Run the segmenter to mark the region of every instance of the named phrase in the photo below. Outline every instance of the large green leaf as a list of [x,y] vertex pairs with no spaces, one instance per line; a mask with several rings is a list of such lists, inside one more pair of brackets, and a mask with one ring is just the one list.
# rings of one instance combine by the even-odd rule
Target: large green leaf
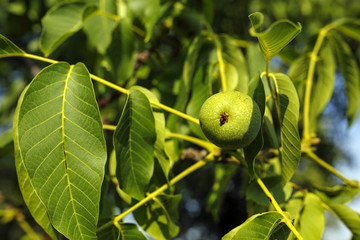
[[353,234],[353,238],[352,239],[356,240],[360,240],[360,217],[359,213],[358,213],[346,206],[341,204],[330,204],[328,205],[331,210],[331,212],[335,214],[350,230]]
[[131,89],[125,106],[114,134],[114,145],[116,153],[117,165],[117,176],[121,189],[131,196],[137,199],[142,199],[146,191],[154,169],[154,144],[156,139],[155,124],[153,113],[148,99],[144,93],[136,89]]
[[[163,110],[157,107],[153,106],[152,106],[155,123],[156,137],[156,139],[154,147],[154,154],[160,165],[167,179],[170,169],[170,161],[168,156],[165,151],[165,118]],[[148,99],[153,101],[156,102],[160,102],[157,98],[152,92],[145,88],[134,86],[136,87],[132,87],[132,89],[137,89],[141,91],[146,95]]]
[[117,227],[113,225],[97,233],[98,240],[120,240],[118,239],[125,240],[147,240],[147,239],[142,232],[140,232],[136,224],[130,223],[119,223],[119,227]]
[[[353,123],[357,116],[360,106],[360,96],[359,87],[360,89],[359,69],[356,58],[355,58],[350,47],[343,39],[340,35],[332,31],[329,35],[332,44],[335,49],[338,61],[342,75],[345,81],[346,89],[346,94],[348,99],[347,110],[347,117],[349,127]],[[360,25],[359,30],[360,32]]]
[[116,26],[118,20],[116,15],[111,15],[99,10],[94,12],[84,20],[84,29],[87,34],[89,38],[91,43],[96,47],[99,53],[104,54],[106,50],[110,44],[112,39],[112,33]]
[[[18,152],[16,160],[17,169],[20,181],[20,187],[24,193],[24,198],[38,201],[30,203],[29,208],[34,208],[35,204],[47,209],[41,214],[48,214],[54,227],[68,238],[73,239],[96,239],[95,234],[99,211],[100,192],[104,174],[104,168],[106,160],[106,148],[99,111],[96,102],[92,84],[88,71],[83,64],[70,65],[66,63],[58,63],[43,69],[31,83],[26,91],[22,100],[19,104],[14,126],[14,138],[16,142],[15,148]],[[38,195],[38,199],[34,199],[33,194]]]
[[50,9],[42,20],[43,30],[40,39],[40,48],[46,57],[50,54],[62,43],[76,32],[80,30],[82,26],[82,20],[85,9],[88,7],[88,3],[77,1],[72,1],[68,2],[62,2]]
[[301,155],[301,146],[298,128],[299,112],[300,105],[296,90],[292,82],[289,77],[280,73],[274,74],[277,91],[278,103],[280,107],[280,118],[281,140],[281,155],[282,177],[282,184],[284,185],[290,180],[294,173],[299,163]]
[[283,218],[281,214],[277,212],[264,212],[266,213],[257,214],[247,219],[244,223],[237,227],[232,230],[224,236],[223,236],[222,240],[232,240],[245,239],[260,240],[264,240],[269,239],[274,230],[278,227],[280,223]]
[[310,131],[315,133],[317,126],[317,121],[319,116],[329,101],[332,95],[334,87],[336,66],[334,56],[331,48],[327,41],[325,42],[320,51],[319,55],[319,59],[316,64],[316,77],[314,80],[313,87],[311,92],[310,123]]
[[321,204],[321,200],[313,193],[306,193],[304,201],[304,208],[301,216],[300,223],[300,232],[299,230],[300,235],[304,237],[304,239],[309,240],[316,240],[320,239],[325,226],[324,208]]
[[314,185],[315,190],[314,192],[318,195],[323,202],[331,204],[344,204],[352,200],[356,197],[360,190],[358,187],[354,187],[347,185],[343,185],[331,187],[326,187],[318,186]]
[[25,52],[22,50],[12,42],[8,39],[2,35],[0,33],[0,58],[12,56],[12,54],[21,54]]
[[267,62],[268,62],[276,55],[289,43],[300,33],[302,28],[300,23],[295,24],[288,20],[280,20],[272,24],[267,30],[263,32],[259,32],[260,26],[262,22],[262,18],[258,16],[261,14],[257,12],[250,15],[249,17],[253,25],[253,29],[252,34],[258,38],[261,50]]
[[[46,206],[40,198],[38,192],[34,187],[32,181],[29,177],[29,174],[24,164],[19,147],[19,139],[17,134],[13,134],[14,139],[16,168],[20,189],[24,200],[31,214],[36,221],[46,232],[52,239],[60,239],[59,234],[53,227],[51,224],[50,217],[47,212]],[[14,132],[18,131],[17,130],[18,124],[18,119],[20,108],[21,107],[17,107],[14,120]],[[24,96],[28,88],[26,88],[21,95],[18,102],[18,106],[22,106]]]
[[360,41],[360,20],[358,19],[339,19],[335,24],[335,28],[344,34],[358,41]]
[[171,195],[161,194],[156,197],[150,202],[146,205],[142,206],[133,212],[133,213],[138,224],[152,237],[158,239],[168,239],[173,238],[177,235],[179,231],[179,227],[175,224],[178,219],[178,206],[180,202],[181,195]]

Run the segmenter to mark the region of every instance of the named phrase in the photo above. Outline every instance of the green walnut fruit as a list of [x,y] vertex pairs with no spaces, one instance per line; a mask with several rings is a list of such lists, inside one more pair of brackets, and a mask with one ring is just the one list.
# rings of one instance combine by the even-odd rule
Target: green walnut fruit
[[243,93],[236,91],[230,91],[226,92],[221,92],[213,95],[204,102],[200,110],[199,117],[201,128],[207,138],[213,143],[219,147],[225,149],[235,149],[242,148],[250,144],[254,140],[257,135],[261,125],[261,114],[258,106],[255,101],[253,101],[251,97]]

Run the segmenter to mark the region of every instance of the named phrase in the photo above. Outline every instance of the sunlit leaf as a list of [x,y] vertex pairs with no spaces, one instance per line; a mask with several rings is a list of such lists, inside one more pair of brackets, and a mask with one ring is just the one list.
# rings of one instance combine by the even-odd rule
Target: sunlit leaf
[[234,240],[243,239],[264,240],[269,239],[273,231],[279,226],[280,222],[283,218],[281,214],[277,212],[264,212],[266,213],[257,214],[247,219],[244,223],[237,227],[232,230],[224,236],[223,236],[222,240]]
[[47,213],[51,220],[52,225],[62,234],[71,239],[96,239],[95,234],[99,211],[99,205],[101,186],[104,175],[104,168],[107,154],[100,116],[89,74],[86,68],[83,64],[70,65],[66,63],[58,63],[43,69],[30,84],[18,106],[17,114],[15,119],[14,130],[15,147],[17,151],[16,163],[21,188],[25,197],[32,201],[35,194],[38,201],[30,203],[29,208],[34,208],[36,204],[47,209],[41,212],[41,216]]
[[299,230],[300,235],[304,237],[304,239],[311,240],[316,240],[320,239],[325,226],[324,208],[321,204],[321,200],[313,193],[306,193],[304,201],[304,208],[300,220],[300,232]]
[[[261,127],[260,130],[258,134],[252,143],[248,146],[244,148],[244,154],[248,165],[248,169],[250,180],[252,180],[254,176],[253,162],[256,156],[261,149],[262,149],[264,142],[262,131]],[[265,93],[263,84],[259,74],[257,77],[256,77],[250,82],[248,95],[252,97],[259,107],[261,114],[261,116],[262,120],[265,112]],[[263,122],[261,119],[261,123]]]
[[137,222],[151,237],[158,239],[169,239],[174,237],[179,233],[179,227],[175,224],[178,219],[178,206],[182,195],[176,195],[172,196],[170,195],[162,194],[152,199],[154,200],[145,205],[141,206],[141,207],[134,211],[134,215]]
[[336,22],[335,23],[335,28],[344,34],[358,41],[360,41],[360,20],[358,19],[341,19]]
[[153,173],[154,165],[154,144],[156,139],[155,124],[153,113],[148,99],[142,92],[136,89],[131,89],[121,117],[114,133],[114,145],[116,153],[117,163],[117,177],[119,181],[121,189],[131,196],[137,199],[141,199],[143,198],[149,182]]
[[0,58],[5,57],[9,57],[13,55],[11,54],[21,54],[25,52],[22,50],[12,42],[8,39],[2,35],[0,33]]
[[[340,70],[345,81],[346,90],[346,94],[348,99],[347,108],[347,117],[349,127],[353,123],[357,116],[360,106],[360,96],[359,87],[360,89],[359,69],[356,58],[355,58],[349,45],[344,41],[340,35],[335,33],[336,32],[331,32],[330,39],[336,52],[338,62],[340,66]],[[360,33],[360,24],[359,26],[359,35]]]
[[[15,158],[16,169],[20,188],[23,198],[32,216],[36,221],[45,231],[53,240],[60,239],[59,233],[55,230],[51,224],[50,217],[47,213],[47,210],[45,205],[40,198],[38,192],[34,187],[32,181],[29,177],[29,174],[24,164],[19,147],[19,139],[17,134],[14,134]],[[19,111],[20,111],[20,107],[17,107],[16,110],[14,122],[14,131],[17,131]],[[24,96],[28,88],[26,88],[21,95],[19,99],[18,106],[22,106]]]
[[359,213],[358,213],[346,206],[341,204],[330,204],[328,205],[330,208],[332,213],[336,215],[349,229],[353,234],[353,239],[355,240],[359,240],[360,238],[360,217]]
[[298,97],[294,86],[292,82],[289,77],[280,73],[276,73],[278,74],[274,74],[277,91],[278,102],[280,107],[280,118],[281,140],[281,155],[282,177],[282,184],[285,185],[291,178],[295,172],[300,160],[301,154],[301,147],[299,133],[298,129],[299,111],[300,106]]
[[112,15],[100,11],[96,11],[86,18],[84,22],[84,29],[88,36],[91,42],[97,49],[99,53],[104,54],[106,50],[110,44],[112,40],[112,33],[115,28],[117,24],[117,20],[116,16]]
[[88,3],[71,1],[69,2],[63,2],[55,6],[49,10],[42,20],[43,30],[40,39],[40,48],[46,57],[50,54],[61,44],[67,39],[82,28],[82,20],[84,11],[88,7]]
[[313,87],[311,92],[310,122],[310,131],[315,133],[317,126],[317,121],[319,116],[329,101],[332,95],[334,87],[335,79],[335,74],[336,66],[334,56],[331,48],[328,43],[324,43],[319,53],[319,59],[316,63],[316,76],[314,80]]
[[[163,171],[165,176],[168,177],[170,169],[170,161],[168,156],[165,151],[165,118],[163,110],[157,107],[153,106],[152,106],[155,123],[156,137],[156,141],[154,147],[154,154],[160,165]],[[140,87],[136,86],[131,89],[137,89],[141,91],[146,95],[148,99],[153,101],[156,102],[160,102],[157,98],[152,92],[147,89]]]
[[136,224],[130,223],[119,223],[119,228],[113,225],[109,226],[111,227],[106,228],[101,231],[97,233],[98,240],[120,240],[118,239],[125,240],[147,240],[147,239],[142,232],[140,232]]
[[262,32],[258,32],[260,28],[260,25],[262,21],[262,17],[259,13],[255,13],[249,16],[249,17],[253,26],[255,30],[253,35],[258,38],[261,50],[267,62],[268,62],[276,55],[289,43],[300,33],[302,28],[300,23],[295,24],[288,20],[280,20],[272,24],[266,31]]

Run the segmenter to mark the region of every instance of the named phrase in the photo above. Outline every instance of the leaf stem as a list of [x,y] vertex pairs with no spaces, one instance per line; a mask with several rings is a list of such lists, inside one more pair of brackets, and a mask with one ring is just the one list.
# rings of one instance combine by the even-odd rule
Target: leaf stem
[[220,148],[219,148],[213,144],[207,141],[205,141],[201,139],[186,135],[175,133],[174,133],[167,131],[166,133],[166,137],[169,138],[176,138],[184,140],[190,142],[207,149],[210,151],[215,152],[219,152],[220,150]]
[[220,75],[222,91],[224,92],[227,91],[227,83],[226,79],[225,66],[226,68],[222,54],[222,49],[221,44],[217,36],[214,38],[216,46],[216,51],[219,64]]
[[310,128],[310,108],[311,94],[316,63],[318,59],[318,55],[319,51],[328,31],[332,28],[333,28],[333,24],[329,24],[322,28],[320,31],[313,49],[311,53],[310,54],[310,61],[307,76],[306,82],[306,86],[304,98],[303,122],[303,135],[302,140],[305,145],[309,145],[307,144],[311,137]]
[[[150,100],[149,99],[150,104],[154,106],[156,106],[166,111],[185,119],[198,125],[200,125],[199,121],[198,119],[179,111],[160,103]],[[55,63],[59,63],[59,61],[31,54],[25,53],[15,53],[11,54],[8,54],[2,57],[23,57],[32,59],[40,61],[54,64]],[[102,84],[120,92],[124,94],[129,94],[129,90],[128,90],[110,82],[93,74],[90,74],[90,77],[94,80]]]
[[125,216],[134,211],[146,203],[154,198],[179,181],[188,175],[200,168],[204,166],[208,162],[205,160],[209,160],[214,157],[212,153],[210,153],[205,159],[197,162],[186,169],[170,180],[168,184],[165,184],[153,192],[149,194],[143,199],[134,205],[124,212],[117,216],[111,221],[105,224],[98,228],[97,232],[99,232],[113,225],[114,225],[124,218]]
[[341,179],[345,182],[350,186],[357,187],[355,188],[360,188],[360,186],[358,182],[353,180],[350,180],[348,179],[344,176],[332,166],[319,157],[309,149],[308,149],[303,152],[309,157],[316,162],[321,166],[333,174]]
[[296,229],[289,218],[286,215],[280,207],[275,199],[268,189],[265,185],[260,178],[256,178],[257,182],[263,191],[269,199],[272,204],[278,213],[279,213],[283,216],[284,220],[284,222],[288,227],[294,234],[299,240],[304,240],[302,236],[300,234]]

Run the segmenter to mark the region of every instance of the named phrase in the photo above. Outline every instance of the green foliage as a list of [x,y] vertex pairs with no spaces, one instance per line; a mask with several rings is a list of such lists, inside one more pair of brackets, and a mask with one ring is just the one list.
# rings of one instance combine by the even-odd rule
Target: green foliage
[[[143,232],[156,239],[182,238],[201,217],[212,224],[208,231],[228,232],[221,239],[320,239],[325,228],[325,211],[329,211],[346,225],[356,239],[360,239],[359,214],[345,205],[357,196],[360,188],[358,182],[349,180],[330,165],[331,160],[318,158],[316,148],[323,130],[318,123],[332,97],[341,90],[336,89],[336,77],[341,75],[344,86],[344,114],[349,127],[357,120],[360,104],[360,89],[358,57],[360,34],[360,20],[355,18],[338,18],[346,13],[340,7],[332,12],[316,5],[315,1],[295,2],[245,1],[241,7],[232,1],[89,0],[53,1],[20,1],[0,3],[0,37],[0,58],[21,57],[52,64],[48,66],[31,61],[0,60],[0,88],[7,91],[0,104],[0,122],[5,125],[0,130],[0,173],[13,174],[17,179],[24,202],[0,189],[0,219],[15,226],[17,231],[29,239],[43,238],[36,223],[53,239],[147,239]],[[253,141],[243,149],[220,149],[208,140],[200,128],[198,119],[201,106],[212,94],[235,90],[250,96],[259,106],[261,127]],[[306,169],[312,160],[342,180],[344,184],[334,186],[323,177],[310,183],[313,176],[298,177],[298,165]],[[129,223],[125,216],[131,213],[137,224]],[[352,5],[349,16],[356,16],[356,8]],[[9,185],[2,182],[7,176],[0,178],[2,189]],[[188,185],[179,181],[189,175]],[[200,173],[193,172],[206,164]],[[202,213],[205,203],[208,214]],[[329,20],[329,13],[335,21]]]

